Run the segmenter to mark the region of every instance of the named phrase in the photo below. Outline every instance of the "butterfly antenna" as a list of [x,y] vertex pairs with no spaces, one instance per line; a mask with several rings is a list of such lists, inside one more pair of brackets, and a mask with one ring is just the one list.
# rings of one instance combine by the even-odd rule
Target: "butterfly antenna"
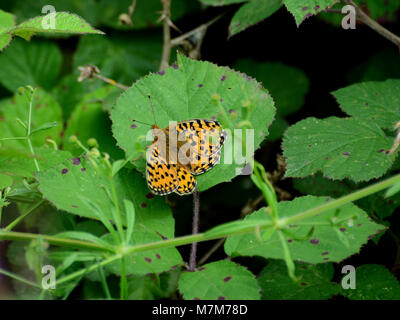
[[157,124],[155,114],[154,109],[151,98],[151,96],[149,93],[148,96],[152,110],[154,122],[154,124],[158,125]]

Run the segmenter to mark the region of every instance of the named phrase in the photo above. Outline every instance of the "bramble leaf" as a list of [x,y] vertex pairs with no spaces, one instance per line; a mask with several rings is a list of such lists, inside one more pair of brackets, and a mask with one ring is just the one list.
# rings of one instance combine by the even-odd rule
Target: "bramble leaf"
[[338,284],[331,281],[334,274],[334,269],[332,263],[315,265],[302,263],[296,263],[296,276],[300,279],[296,283],[288,276],[286,266],[284,261],[270,260],[267,266],[263,269],[258,277],[258,281],[262,291],[262,299],[265,300],[326,300],[339,293],[340,289]]
[[[82,158],[73,158],[48,170],[39,172],[37,176],[39,183],[39,189],[43,195],[43,197],[51,202],[58,208],[77,215],[94,219],[98,219],[98,217],[90,211],[81,199],[82,196],[87,199],[92,203],[101,208],[108,219],[112,221],[112,213],[113,203],[110,196],[111,190],[109,179],[98,172],[89,161]],[[134,233],[139,230],[151,232],[157,232],[166,237],[173,237],[174,233],[174,220],[170,209],[165,203],[162,198],[153,198],[153,195],[146,189],[146,182],[139,173],[122,169],[114,178],[123,220],[126,225],[123,199],[131,200],[134,205],[136,214],[135,221],[135,229]]]
[[400,80],[386,80],[388,81],[376,82],[370,82],[358,83],[338,90],[332,93],[335,97],[340,105],[341,109],[348,114],[368,122],[374,122],[383,128],[393,130],[396,123],[400,121]]
[[[138,158],[150,141],[146,141],[146,137],[151,127],[140,123],[154,124],[152,109],[148,96],[150,93],[154,108],[157,125],[163,128],[167,127],[170,121],[181,121],[199,118],[220,120],[224,129],[240,128],[245,129],[251,127],[254,131],[254,149],[257,149],[267,133],[275,112],[274,103],[270,96],[257,82],[246,75],[233,71],[225,67],[219,67],[208,62],[194,61],[179,54],[178,63],[157,74],[151,74],[141,79],[120,96],[111,113],[113,124],[112,129],[119,146],[124,149],[128,157]],[[244,144],[237,145],[232,164],[224,164],[224,157],[232,156],[233,144],[226,141],[222,150],[221,162],[208,172],[197,177],[199,190],[204,190],[224,181],[229,181],[238,174],[244,166],[244,159],[238,159],[237,154],[243,153]],[[145,159],[140,159],[133,164],[142,172],[145,168]]]
[[15,16],[12,14],[4,11],[0,9],[0,52],[6,47],[8,46],[12,39],[12,35],[8,34],[9,30],[11,30],[15,25]]
[[[172,268],[181,265],[183,262],[181,256],[176,248],[159,248],[161,249],[147,250],[148,251],[134,253],[126,257],[126,267],[127,274],[143,275],[153,273],[158,273],[170,270]],[[136,231],[132,234],[132,238],[128,241],[130,245],[136,245],[160,241],[163,239],[157,234],[141,231]],[[121,260],[105,265],[105,269],[115,274],[120,275],[121,273]],[[104,240],[111,242],[113,240],[109,234],[103,237]]]
[[[371,221],[366,213],[351,203],[343,206],[337,210],[331,210],[301,221],[284,229],[288,233],[283,233],[287,241],[292,259],[312,263],[338,262],[359,251],[361,247],[365,243],[377,233],[383,230],[384,226],[379,225]],[[239,256],[261,256],[265,258],[284,259],[282,248],[278,234],[274,233],[267,241],[259,242],[255,234],[238,235],[229,237],[225,243],[225,252],[232,257]],[[279,202],[278,207],[279,217],[289,217],[308,209],[314,208],[325,203],[330,198],[324,197],[305,196],[289,201]],[[246,217],[245,220],[269,220],[270,216],[263,208]],[[310,234],[312,229],[311,238],[305,237]]]
[[396,155],[389,155],[385,152],[390,149],[393,142],[375,123],[362,121],[352,118],[339,118],[331,117],[323,120],[312,118],[305,119],[292,126],[287,130],[282,143],[283,153],[287,161],[286,177],[304,177],[322,171],[324,176],[334,179],[351,178],[354,182],[368,180],[382,176],[392,165]]
[[15,92],[19,87],[27,85],[43,87],[45,89],[51,89],[55,83],[61,68],[62,57],[61,53],[56,44],[46,41],[33,41],[29,43],[21,39],[14,39],[12,45],[0,55],[0,83],[10,91]]
[[341,292],[344,296],[351,300],[400,300],[400,284],[394,275],[382,265],[370,264],[360,266],[356,270],[356,289],[342,289]]
[[182,273],[179,282],[178,287],[185,300],[199,299],[204,300],[256,300],[260,299],[260,289],[254,275],[244,267],[237,264],[231,261],[226,260],[222,260],[204,265],[198,271],[192,272],[186,272]]
[[304,20],[313,15],[315,15],[337,3],[340,0],[282,0],[288,10],[292,13],[295,18],[298,27]]

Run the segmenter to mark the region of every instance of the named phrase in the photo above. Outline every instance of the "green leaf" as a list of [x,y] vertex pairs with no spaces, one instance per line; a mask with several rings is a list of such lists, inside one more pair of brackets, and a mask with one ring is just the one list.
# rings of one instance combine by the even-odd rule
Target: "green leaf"
[[258,278],[258,282],[262,290],[262,300],[326,300],[339,293],[340,289],[337,283],[331,281],[334,274],[334,269],[332,263],[314,265],[302,263],[295,263],[297,272],[296,275],[300,280],[296,283],[288,276],[285,263],[283,261],[271,260],[265,268],[263,269]]
[[111,133],[111,122],[108,113],[102,110],[102,103],[107,96],[113,92],[121,93],[121,89],[110,86],[105,86],[85,95],[80,103],[76,107],[67,121],[67,126],[64,135],[64,139],[63,148],[77,156],[82,153],[82,149],[75,144],[69,141],[70,136],[74,135],[85,145],[87,144],[87,140],[91,138],[95,138],[99,144],[100,151],[109,153],[112,158],[117,159],[123,157],[123,153],[120,149],[116,147],[116,142]]
[[[126,270],[127,274],[143,275],[151,273],[158,273],[170,270],[172,268],[183,264],[181,256],[176,248],[163,248],[134,253],[126,257],[125,256],[126,264]],[[129,241],[129,245],[136,245],[160,241],[163,239],[160,236],[152,233],[136,230]],[[121,275],[121,260],[105,265],[105,269],[117,275]],[[110,235],[107,235],[102,238],[107,241],[112,241]]]
[[[95,65],[100,68],[102,74],[105,76],[123,84],[130,85],[136,80],[151,71],[157,71],[161,57],[162,45],[162,40],[158,33],[135,33],[127,35],[115,35],[111,38],[101,37],[83,37],[80,41],[74,57],[74,68],[76,69],[80,66],[84,66],[90,64]],[[95,81],[101,83],[99,79]]]
[[[366,213],[351,203],[343,206],[336,211],[331,210],[301,221],[284,229],[292,235],[283,234],[286,238],[292,259],[312,263],[338,262],[358,252],[363,244],[364,244],[377,233],[383,230],[384,226],[379,225],[371,221]],[[228,237],[225,243],[225,252],[232,257],[241,256],[260,256],[266,258],[283,259],[284,256],[278,233],[274,233],[268,240],[260,242],[254,234],[241,235]],[[324,197],[305,196],[297,198],[292,201],[285,201],[278,204],[279,217],[289,217],[325,203],[330,198]],[[244,221],[250,220],[270,220],[270,216],[263,208],[246,217]],[[348,240],[349,246],[344,245],[338,235]],[[305,239],[303,238],[314,228],[311,238]]]
[[249,27],[258,23],[272,15],[282,7],[282,0],[250,0],[242,5],[234,15],[230,23],[229,30],[229,35],[230,37],[248,28]]
[[400,80],[389,80],[382,82],[367,82],[355,84],[338,90],[333,93],[343,111],[352,116],[357,117],[367,122],[373,122],[379,125],[380,127],[392,130],[397,122],[400,120]]
[[296,21],[298,27],[304,20],[313,15],[315,15],[321,12],[335,4],[339,0],[282,0],[287,8],[293,15]]
[[[86,206],[78,196],[85,197],[102,209],[110,221],[112,218],[111,210],[114,206],[108,193],[111,189],[109,179],[102,175],[92,166],[90,162],[79,158],[73,158],[49,170],[43,171],[37,174],[37,178],[39,182],[39,188],[44,197],[51,202],[58,208],[77,215],[94,219],[99,219],[94,213],[88,210]],[[124,209],[123,199],[131,200],[134,205],[136,214],[135,230],[141,230],[158,232],[166,237],[173,237],[174,233],[174,222],[170,208],[165,203],[162,198],[153,198],[152,194],[147,190],[146,182],[139,173],[126,170],[121,170],[115,178],[114,176],[120,207]],[[124,223],[126,225],[125,212],[121,208]]]
[[182,273],[179,282],[178,287],[185,300],[199,299],[204,300],[256,300],[260,299],[260,289],[254,275],[244,267],[237,264],[231,261],[226,260],[222,260],[204,265],[198,271],[192,272],[186,272]]
[[400,285],[396,277],[383,266],[374,264],[366,264],[368,265],[363,265],[357,268],[355,273],[356,279],[356,289],[342,289],[341,293],[350,300],[400,300]]
[[309,89],[309,81],[305,73],[301,70],[297,68],[289,66],[279,62],[258,62],[254,60],[242,59],[235,63],[234,68],[243,72],[253,77],[262,82],[263,86],[269,91],[274,100],[278,115],[282,116],[286,116],[297,111],[304,105],[305,97]]
[[12,36],[6,32],[8,32],[13,28],[15,24],[15,16],[12,14],[4,11],[0,9],[0,52],[6,47],[8,46],[12,39]]
[[[236,128],[245,128],[241,125],[245,120],[254,130],[254,149],[257,149],[267,133],[275,112],[274,104],[268,93],[254,80],[245,75],[231,70],[225,67],[219,67],[208,62],[195,61],[179,55],[178,62],[160,74],[151,74],[141,79],[121,95],[110,114],[113,122],[113,133],[120,147],[124,149],[128,157],[138,158],[142,153],[147,143],[145,137],[151,127],[138,123],[132,126],[132,119],[151,124],[155,123],[147,94],[151,94],[157,125],[163,128],[167,127],[170,121],[181,121],[199,118],[210,119],[221,119],[228,123],[221,122],[225,129],[231,125]],[[199,191],[205,190],[221,182],[228,181],[238,174],[237,169],[243,168],[243,163],[224,164],[224,150],[226,155],[232,153],[232,145],[226,142],[223,148],[221,162],[208,172],[197,177]],[[145,171],[145,159],[140,159],[134,163],[141,171]],[[236,152],[242,152],[241,147],[237,148]]]
[[[78,34],[105,34],[101,31],[95,29],[88,24],[85,20],[78,16],[74,14],[66,12],[56,12],[55,15],[49,14],[45,16],[39,16],[23,22],[19,24],[14,28],[10,31],[15,35],[21,37],[29,41],[31,37],[37,33],[51,33]],[[54,19],[55,24],[53,29],[48,26],[50,19]]]
[[374,123],[361,121],[353,118],[339,118],[331,117],[323,120],[308,118],[297,123],[288,129],[284,137],[282,146],[287,163],[286,177],[304,177],[320,171],[328,178],[337,179],[349,178],[355,181],[368,180],[382,176],[391,166],[396,155],[387,155],[385,151],[390,149],[393,142],[391,138],[386,137],[383,131]]
[[46,41],[33,41],[29,43],[20,39],[15,39],[11,47],[0,55],[0,82],[4,87],[13,92],[22,86],[28,85],[35,86],[40,86],[46,89],[50,89],[55,83],[61,67],[62,58],[61,53],[56,44]]
[[[60,134],[62,130],[62,120],[61,109],[57,102],[48,94],[41,89],[37,89],[33,97],[31,130],[33,131],[41,128],[51,122],[57,121],[58,125],[45,131],[39,131],[32,135],[31,139],[33,146],[42,146],[47,143],[45,139],[50,138],[59,144],[60,140]],[[26,129],[21,126],[16,120],[18,118],[26,125],[28,121],[29,107],[29,102],[24,94],[16,93],[13,98],[0,101],[0,138],[26,137]],[[15,147],[24,150],[28,150],[28,146],[26,140],[6,140],[1,142],[3,147]]]
[[390,197],[391,197],[400,192],[400,183],[398,183],[392,186],[393,187],[388,188],[385,194],[385,197],[389,198]]
[[[0,174],[0,192],[3,188],[4,189],[11,186],[13,184],[13,180],[12,177],[9,176],[4,174]],[[3,172],[2,169],[1,172]]]
[[[9,148],[4,149],[0,148],[0,172],[15,176],[33,178],[36,171],[37,171],[31,154],[27,152],[15,151]],[[37,161],[41,170],[45,170],[61,163],[72,156],[68,151],[56,150],[45,147],[35,149]],[[2,152],[3,149],[6,152]]]

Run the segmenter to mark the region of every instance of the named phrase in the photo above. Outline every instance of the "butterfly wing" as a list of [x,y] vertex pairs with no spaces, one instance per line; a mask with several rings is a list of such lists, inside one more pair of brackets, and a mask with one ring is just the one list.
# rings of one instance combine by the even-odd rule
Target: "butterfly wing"
[[198,119],[193,119],[193,120],[178,122],[177,125],[177,132],[179,137],[185,136],[186,140],[190,147],[189,157],[190,157],[188,165],[192,174],[199,175],[211,169],[220,159],[220,153],[222,146],[225,141],[226,136],[225,132],[217,121]]
[[177,166],[177,174],[179,182],[179,186],[174,192],[180,195],[191,194],[194,190],[196,185],[196,181],[193,175],[187,168],[179,166]]
[[165,195],[174,192],[180,185],[177,174],[176,165],[172,165],[168,164],[165,158],[165,154],[160,151],[160,147],[157,143],[153,143],[149,148],[147,155],[146,175],[146,179],[149,187],[151,191],[155,194],[160,195]]

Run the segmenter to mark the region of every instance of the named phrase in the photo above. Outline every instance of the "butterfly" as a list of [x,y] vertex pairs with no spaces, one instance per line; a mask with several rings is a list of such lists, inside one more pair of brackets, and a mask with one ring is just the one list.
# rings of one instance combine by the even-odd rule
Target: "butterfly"
[[202,119],[193,119],[185,121],[175,122],[171,124],[166,128],[162,129],[156,125],[152,126],[154,141],[147,149],[146,178],[149,189],[156,195],[165,195],[174,192],[180,195],[184,195],[192,193],[196,186],[196,180],[194,176],[201,174],[211,169],[219,162],[221,150],[226,138],[226,133],[222,128],[218,121]]

